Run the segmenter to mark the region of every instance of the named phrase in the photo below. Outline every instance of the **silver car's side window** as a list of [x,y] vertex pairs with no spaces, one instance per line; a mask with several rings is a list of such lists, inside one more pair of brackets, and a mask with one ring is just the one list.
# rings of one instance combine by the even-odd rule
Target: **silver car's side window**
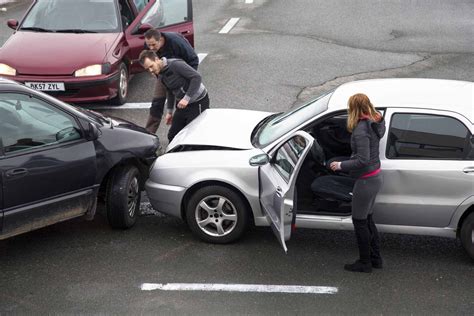
[[387,150],[387,158],[392,159],[442,159],[455,160],[466,159],[471,149],[470,140],[470,132],[463,123],[456,119],[448,116],[425,114],[397,113],[392,116],[388,135]]
[[0,135],[2,135],[2,141],[5,154],[39,148],[53,145],[79,139],[81,138],[80,128],[74,118],[41,100],[30,97],[22,94],[6,93],[0,95]]
[[300,158],[302,153],[306,146],[306,140],[302,137],[297,135],[286,142],[276,151],[275,156],[273,163],[276,169],[280,174],[286,182],[289,182],[299,158]]

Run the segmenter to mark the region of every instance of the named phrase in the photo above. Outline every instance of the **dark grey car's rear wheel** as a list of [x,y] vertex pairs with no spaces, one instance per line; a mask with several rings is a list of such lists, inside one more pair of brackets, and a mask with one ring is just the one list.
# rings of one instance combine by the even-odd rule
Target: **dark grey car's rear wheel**
[[460,236],[461,242],[464,248],[471,258],[474,260],[474,213],[471,213],[464,221],[461,228]]
[[140,189],[140,174],[138,169],[133,166],[125,166],[115,171],[108,183],[106,204],[107,212],[107,217],[110,225],[114,228],[129,228],[134,225],[139,211],[141,194]]
[[186,207],[186,218],[189,226],[193,233],[201,239],[207,242],[216,243],[228,243],[236,240],[241,237],[248,225],[248,211],[246,205],[239,194],[226,187],[220,186],[208,186],[200,189],[192,195]]

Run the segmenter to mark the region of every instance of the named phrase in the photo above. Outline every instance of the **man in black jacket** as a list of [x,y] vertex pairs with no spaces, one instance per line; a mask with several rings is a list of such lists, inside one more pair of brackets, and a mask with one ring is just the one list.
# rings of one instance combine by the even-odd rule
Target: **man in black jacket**
[[[170,143],[178,132],[204,111],[209,108],[209,99],[207,90],[202,83],[202,79],[199,73],[181,59],[176,59],[163,57],[160,59],[152,50],[143,50],[140,55],[139,60],[141,64],[146,70],[155,75],[165,88],[166,94],[168,112],[165,120],[172,123],[168,135],[168,139]],[[176,101],[178,101],[174,115],[173,111]]]
[[[151,29],[144,33],[145,39],[145,49],[148,49],[156,53],[158,57],[175,58],[179,58],[185,61],[188,65],[197,70],[199,63],[199,59],[190,43],[179,33],[175,33],[161,32],[156,29]],[[148,119],[146,125],[147,130],[152,133],[156,133],[162,118],[166,96],[165,88],[159,80],[157,81]],[[171,122],[170,117],[167,116],[166,124],[170,124]]]

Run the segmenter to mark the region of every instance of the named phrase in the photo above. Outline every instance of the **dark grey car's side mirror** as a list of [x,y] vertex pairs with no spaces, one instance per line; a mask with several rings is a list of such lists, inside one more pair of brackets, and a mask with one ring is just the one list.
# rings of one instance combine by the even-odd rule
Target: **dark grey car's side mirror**
[[100,131],[98,127],[94,124],[89,122],[88,126],[88,130],[86,132],[85,138],[89,141],[93,141],[98,139],[100,135]]
[[15,30],[17,29],[18,25],[18,21],[14,19],[10,19],[8,20],[7,21],[7,26],[12,29]]

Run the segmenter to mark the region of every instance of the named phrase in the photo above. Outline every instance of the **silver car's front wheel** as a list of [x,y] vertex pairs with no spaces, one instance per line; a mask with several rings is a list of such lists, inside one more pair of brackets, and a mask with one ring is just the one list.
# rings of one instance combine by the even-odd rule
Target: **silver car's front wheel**
[[190,198],[186,208],[186,218],[189,225],[194,234],[204,241],[215,243],[226,243],[231,242],[237,239],[242,235],[246,228],[248,223],[248,211],[246,205],[240,195],[234,191],[226,187],[220,186],[208,186],[200,189],[193,194]]
[[201,230],[208,235],[218,237],[222,237],[231,233],[236,227],[238,217],[235,207],[230,200],[223,196],[219,195],[212,195],[204,198],[199,202],[195,209],[195,220]]

